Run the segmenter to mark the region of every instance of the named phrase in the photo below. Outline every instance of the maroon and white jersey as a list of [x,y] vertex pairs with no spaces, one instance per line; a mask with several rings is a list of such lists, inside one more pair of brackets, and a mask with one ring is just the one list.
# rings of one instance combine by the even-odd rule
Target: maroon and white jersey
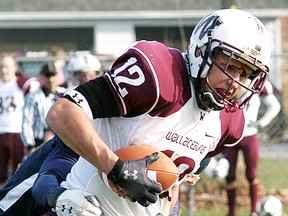
[[16,79],[10,82],[3,82],[1,78],[0,81],[0,134],[5,133],[21,133],[22,115],[24,103],[24,95],[30,91],[33,91],[39,87],[39,82],[34,78],[26,78],[21,76]]
[[[110,72],[104,75],[105,80],[117,103],[120,116],[93,120],[94,127],[101,137],[113,151],[128,145],[147,145],[161,150],[171,158],[179,169],[182,180],[188,174],[198,170],[201,160],[208,156],[212,156],[220,152],[225,148],[233,146],[242,138],[244,119],[242,110],[230,113],[215,111],[208,112],[200,109],[197,104],[192,81],[189,77],[184,58],[178,50],[167,47],[161,43],[155,42],[140,41],[127,49],[125,53],[115,61]],[[75,188],[77,184],[81,184],[81,188],[99,188],[92,179],[97,179],[97,172],[95,168],[81,157],[69,175],[66,185],[71,188]],[[88,105],[93,103],[93,98],[83,91],[81,93],[77,89],[67,92],[86,112],[92,120],[96,111]],[[95,190],[91,189],[98,196],[104,196],[99,200],[105,202],[106,197]],[[126,211],[124,215],[130,215]]]

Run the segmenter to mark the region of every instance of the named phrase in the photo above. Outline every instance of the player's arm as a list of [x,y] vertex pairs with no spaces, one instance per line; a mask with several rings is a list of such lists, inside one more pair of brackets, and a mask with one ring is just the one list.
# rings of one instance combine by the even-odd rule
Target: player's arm
[[[47,122],[51,129],[60,137],[62,141],[74,150],[78,154],[82,156],[96,167],[106,173],[110,179],[122,189],[132,201],[137,201],[142,205],[146,206],[157,201],[157,197],[155,193],[160,193],[162,190],[161,186],[147,177],[145,170],[148,165],[158,159],[158,158],[153,157],[135,161],[121,161],[107,146],[99,136],[92,126],[91,123],[83,109],[74,103],[64,98],[57,101],[47,116]],[[131,169],[139,171],[138,180],[124,179],[125,175],[124,172]]]
[[265,105],[266,105],[267,109],[266,109],[264,114],[263,115],[258,121],[258,125],[262,128],[268,125],[277,115],[280,111],[281,109],[281,105],[278,100],[274,94],[270,94],[266,96],[264,96],[263,95],[262,100]]
[[[101,169],[105,174],[109,173],[119,159],[109,148],[103,141],[92,126],[91,121],[92,119],[118,116],[123,115],[131,116],[139,115],[146,112],[153,107],[157,96],[153,74],[148,68],[147,63],[134,52],[128,52],[121,57],[121,61],[115,61],[111,70],[104,76],[87,82],[77,87],[75,90],[69,91],[65,94],[65,98],[58,100],[51,108],[46,117],[46,121],[49,127],[59,136],[62,141],[77,153],[91,163],[96,167]],[[145,74],[143,70],[140,68],[145,68]]]
[[[135,161],[122,161],[106,145],[92,126],[91,119],[96,116],[105,117],[101,115],[112,116],[114,111],[110,108],[116,106],[116,102],[110,106],[103,106],[103,104],[109,104],[113,99],[110,94],[106,95],[102,95],[108,92],[105,88],[95,94],[95,83],[98,84],[96,89],[103,84],[103,79],[98,78],[97,81],[89,82],[79,87],[79,91],[73,91],[65,98],[58,100],[51,108],[46,117],[47,125],[59,136],[62,141],[77,153],[103,172],[116,184],[122,189],[131,200],[136,201],[143,205],[148,206],[150,202],[154,203],[157,199],[156,193],[160,193],[162,189],[161,186],[147,177],[145,170],[148,165],[158,159],[158,157],[150,157]],[[90,92],[94,92],[93,97],[94,100],[90,100],[89,103],[93,103],[94,110],[90,111],[86,98],[79,92],[84,91],[87,87],[91,89],[91,84],[94,89]],[[124,171],[128,169],[139,170],[139,177],[137,180],[125,179]]]
[[93,164],[94,166],[99,167],[107,174],[111,171],[115,164],[118,158],[107,146],[100,138],[97,133],[92,126],[91,122],[84,110],[81,107],[65,98],[58,100],[52,107],[48,113],[46,119],[47,123],[50,127],[60,138],[63,142],[75,151],[75,152],[83,157]]

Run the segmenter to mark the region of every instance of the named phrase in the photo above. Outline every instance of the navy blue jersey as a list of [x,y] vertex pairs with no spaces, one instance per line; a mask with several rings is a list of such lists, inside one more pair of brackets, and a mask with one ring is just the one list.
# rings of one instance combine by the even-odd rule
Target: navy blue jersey
[[[0,215],[14,216],[17,215],[26,216],[39,215],[51,209],[46,203],[47,192],[48,193],[63,181],[73,165],[78,160],[78,155],[69,148],[56,136],[52,140],[42,145],[25,159],[14,175],[10,178],[6,186],[0,189]],[[36,184],[39,178],[38,177],[39,173],[41,175],[45,174],[55,176],[54,183],[50,178],[44,182]],[[37,196],[37,203],[33,200]],[[45,188],[39,186],[45,184]],[[33,197],[32,194],[32,185],[33,187]],[[40,207],[39,203],[43,203]],[[60,162],[62,166],[59,166]]]

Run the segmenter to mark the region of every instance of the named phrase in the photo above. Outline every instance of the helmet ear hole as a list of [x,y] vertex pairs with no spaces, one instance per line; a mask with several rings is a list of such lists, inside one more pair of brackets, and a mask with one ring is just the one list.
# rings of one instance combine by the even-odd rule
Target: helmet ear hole
[[195,56],[196,58],[200,57],[201,53],[201,51],[198,46],[195,50]]
[[221,49],[217,47],[213,49],[211,53],[211,58],[214,59],[215,59],[218,53],[221,52]]

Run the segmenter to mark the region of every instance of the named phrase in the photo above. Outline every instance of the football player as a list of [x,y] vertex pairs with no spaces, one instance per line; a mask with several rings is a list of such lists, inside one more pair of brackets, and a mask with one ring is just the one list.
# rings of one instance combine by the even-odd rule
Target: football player
[[[270,43],[266,29],[256,17],[244,11],[234,9],[218,10],[204,18],[198,24],[192,34],[188,51],[183,53],[155,41],[139,41],[131,45],[113,64],[110,71],[101,77],[81,85],[66,93],[65,97],[54,104],[47,116],[46,121],[61,140],[78,154],[82,156],[73,167],[65,182],[48,195],[47,202],[58,215],[99,215],[99,212],[91,210],[91,205],[97,208],[99,203],[102,212],[107,215],[168,215],[178,197],[177,185],[184,181],[190,181],[199,168],[202,160],[214,156],[228,147],[236,145],[242,137],[244,123],[243,108],[253,94],[259,93],[268,75],[268,63],[270,56]],[[112,152],[118,149],[132,144],[149,146],[159,149],[171,158],[179,169],[180,176],[178,181],[172,189],[159,195],[162,190],[161,185],[149,179],[145,172],[146,167],[159,158],[156,153],[139,160],[122,161]],[[125,193],[126,198],[122,198],[106,187],[97,174],[98,168]],[[90,195],[86,196],[87,192],[96,196],[98,203]],[[128,175],[135,170],[137,175]],[[95,124],[91,124],[91,119],[95,119]]]
[[[244,11],[233,9],[227,9],[215,12],[202,19],[196,27],[192,34],[189,49],[184,53],[154,41],[139,41],[131,45],[113,64],[111,70],[102,77],[79,86],[75,89],[67,92],[66,97],[55,104],[47,115],[47,122],[63,142],[82,156],[73,167],[64,184],[67,190],[49,204],[56,208],[57,215],[70,209],[73,197],[67,205],[67,199],[74,190],[84,190],[95,194],[104,213],[110,215],[156,215],[160,213],[168,215],[170,203],[165,202],[171,199],[158,199],[158,195],[161,190],[161,186],[149,179],[145,173],[146,166],[157,158],[150,156],[143,160],[131,161],[122,161],[112,151],[128,145],[148,145],[163,151],[172,159],[179,169],[180,173],[179,183],[198,170],[201,160],[215,155],[227,148],[236,145],[242,137],[244,122],[243,112],[240,108],[244,107],[252,95],[260,92],[268,75],[268,63],[270,55],[270,42],[265,26],[254,16]],[[107,174],[108,178],[122,189],[129,199],[122,199],[104,185],[97,174],[97,168]],[[126,178],[127,174],[136,170],[138,173],[137,178]],[[97,119],[93,129],[90,119]]]
[[91,54],[85,53],[83,54],[79,54],[75,56],[70,59],[67,67],[68,71],[70,74],[70,78],[68,82],[67,83],[67,88],[70,89],[74,88],[80,84],[82,84],[88,81],[96,78],[104,74],[101,70],[101,65],[97,57]]
[[[229,216],[234,216],[236,211],[236,204],[237,186],[236,182],[237,172],[237,164],[239,152],[242,151],[244,157],[245,169],[246,169],[245,174],[247,180],[249,184],[249,190],[251,209],[251,215],[257,215],[256,210],[258,199],[258,185],[257,170],[259,159],[259,150],[260,144],[258,138],[258,130],[268,125],[277,115],[280,112],[281,106],[277,98],[273,92],[273,88],[270,82],[267,80],[263,89],[259,94],[253,96],[246,107],[244,111],[246,122],[244,132],[244,138],[240,141],[238,145],[233,148],[230,148],[225,151],[226,158],[228,159],[230,165],[226,179],[227,183],[227,193],[229,212]],[[257,119],[261,103],[265,104],[265,111],[261,117],[262,118]]]

